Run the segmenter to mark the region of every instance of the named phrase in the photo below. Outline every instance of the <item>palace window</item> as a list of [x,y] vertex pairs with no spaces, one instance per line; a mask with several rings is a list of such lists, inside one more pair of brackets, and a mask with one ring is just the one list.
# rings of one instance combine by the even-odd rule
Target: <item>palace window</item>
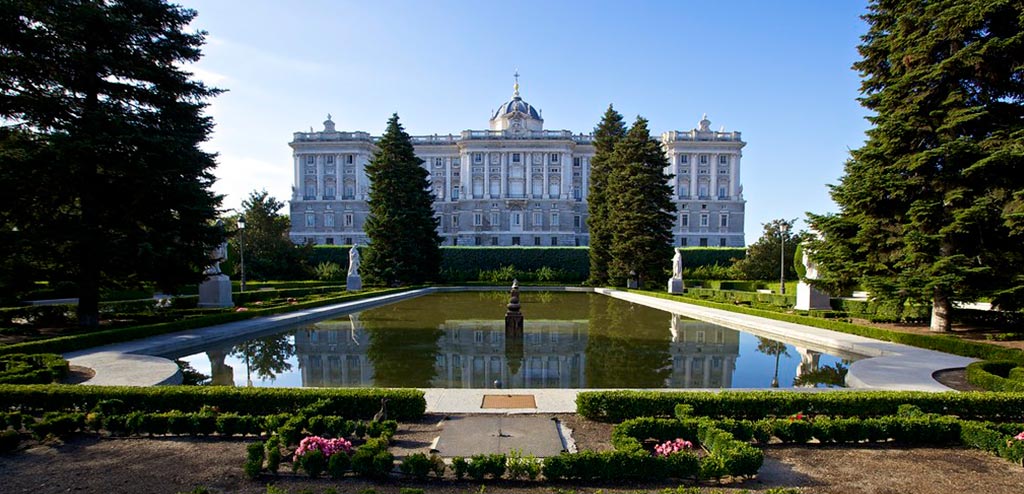
[[699,246],[702,247],[707,247],[708,245],[708,239],[706,238],[700,238],[699,241]]
[[493,246],[497,246],[499,245],[499,241],[498,237],[491,237],[491,245]]
[[347,155],[346,162],[348,164],[353,164],[354,160],[354,156],[352,155]]
[[515,163],[520,163],[521,161],[521,157],[520,153],[512,153],[512,162]]
[[315,156],[311,155],[308,155],[306,158],[306,163],[309,164],[315,164]]
[[513,236],[511,239],[512,245],[517,246],[521,244],[520,242],[521,238],[517,236]]
[[552,182],[549,186],[549,197],[554,198],[560,196],[560,183],[556,182]]
[[306,169],[306,174],[309,175],[315,175],[316,173],[316,169],[315,165],[313,166],[307,166]]
[[720,216],[720,226],[723,227],[728,227],[729,225],[729,216],[726,214],[724,214]]
[[687,214],[681,214],[680,217],[680,223],[682,227],[688,227],[689,225],[689,215]]
[[558,212],[552,212],[550,216],[550,225],[553,227],[559,226],[559,218],[560,216]]
[[534,212],[533,214],[533,218],[532,225],[536,227],[541,227],[543,226],[542,221],[542,213],[540,212]]
[[451,196],[453,200],[458,200],[459,198],[459,186],[453,186],[452,190],[452,194]]
[[353,226],[353,214],[351,213],[347,213],[343,216],[344,226],[348,227]]
[[335,158],[333,155],[330,155],[326,156],[326,163],[329,164],[334,164],[335,160]]
[[482,213],[474,213],[473,216],[473,225],[476,226],[482,226]]
[[479,164],[483,162],[483,157],[482,153],[473,153],[473,163]]
[[722,175],[727,175],[729,172],[728,168],[727,168],[721,167],[723,168],[719,168],[719,174]]
[[500,226],[500,213],[496,212],[491,212],[490,215],[490,222],[491,226],[497,227]]
[[704,165],[708,164],[708,155],[704,154],[700,154],[702,155],[699,155],[699,164]]
[[705,214],[701,214],[700,219],[700,225],[701,227],[705,227],[709,226],[709,215]]
[[454,229],[459,227],[459,215],[456,214],[451,216],[451,225]]
[[726,245],[726,238],[720,238],[719,245],[721,247],[725,247]]
[[718,161],[720,165],[726,165],[729,163],[729,159],[728,155],[719,155],[719,159]]
[[324,216],[324,226],[327,227],[333,227],[334,225],[335,216],[334,213],[325,213]]
[[315,218],[315,214],[311,213],[307,213],[305,216],[305,223],[307,227],[315,227],[316,225]]
[[306,196],[310,198],[314,198],[316,194],[316,186],[314,185],[307,185],[306,188]]
[[559,155],[555,153],[551,153],[550,158],[550,162],[553,163],[558,163],[559,161]]
[[558,237],[552,236],[550,240],[550,245],[553,246],[557,246],[558,244]]
[[534,238],[534,245],[537,246],[541,246],[541,237],[539,236],[535,237]]
[[573,160],[573,166],[576,167],[581,167],[582,161],[583,160],[579,157],[574,157]]
[[680,241],[680,246],[685,247],[687,246],[687,238],[683,237]]
[[443,167],[444,165],[444,158],[438,157],[437,156],[434,160],[434,166],[437,167]]
[[727,196],[727,187],[725,186],[720,186],[718,190],[718,195],[720,199],[725,199]]
[[679,163],[682,164],[688,164],[688,155],[687,155],[684,154],[679,156]]
[[573,224],[574,228],[579,229],[581,226],[581,216],[577,215],[574,215],[573,220]]

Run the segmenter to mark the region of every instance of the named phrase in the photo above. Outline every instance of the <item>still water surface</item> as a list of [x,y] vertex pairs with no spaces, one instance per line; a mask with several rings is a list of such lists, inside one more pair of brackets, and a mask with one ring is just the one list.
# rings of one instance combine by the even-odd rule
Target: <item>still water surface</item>
[[525,321],[522,338],[506,337],[503,320],[509,295],[498,291],[432,294],[337,318],[283,330],[273,335],[222,345],[180,357],[201,373],[211,376],[214,384],[289,387],[317,387],[534,388],[753,388],[833,385],[840,383],[850,361],[595,293],[521,292],[521,303]]

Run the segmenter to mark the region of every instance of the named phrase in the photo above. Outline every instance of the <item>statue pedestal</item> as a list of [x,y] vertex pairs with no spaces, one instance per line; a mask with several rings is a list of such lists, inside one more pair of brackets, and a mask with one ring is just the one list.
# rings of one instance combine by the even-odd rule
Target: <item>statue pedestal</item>
[[633,279],[632,278],[627,280],[627,289],[637,289],[638,287],[638,281],[635,279]]
[[356,275],[354,276],[348,276],[346,283],[346,291],[356,291],[361,290],[362,286],[361,280],[361,276]]
[[797,284],[796,304],[794,308],[797,310],[831,310],[830,295],[817,289],[802,281]]
[[669,294],[680,294],[684,293],[685,286],[683,280],[675,278],[670,278],[668,281],[668,290],[667,290]]
[[233,305],[231,290],[231,282],[228,276],[223,274],[209,276],[199,287],[199,298],[198,307],[203,308],[215,308],[232,307]]

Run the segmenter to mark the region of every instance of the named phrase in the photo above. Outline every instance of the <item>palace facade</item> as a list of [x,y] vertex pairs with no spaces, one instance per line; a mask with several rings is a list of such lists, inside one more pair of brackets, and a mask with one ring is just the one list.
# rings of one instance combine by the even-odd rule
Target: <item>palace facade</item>
[[[591,159],[594,153],[591,134],[575,134],[567,130],[544,130],[542,113],[521,98],[517,80],[512,99],[502,104],[493,114],[487,130],[464,130],[460,134],[413,136],[412,141],[430,176],[443,245],[494,246],[588,246],[587,203]],[[363,227],[367,217],[369,184],[365,169],[375,153],[377,137],[361,131],[338,131],[329,114],[322,131],[298,132],[293,134],[294,184],[290,207],[292,240],[297,243],[334,244],[368,243]],[[744,206],[740,176],[743,143],[739,132],[713,131],[706,114],[693,130],[663,132],[661,142],[670,164],[665,173],[672,186],[676,220],[673,229],[675,246],[744,246]]]

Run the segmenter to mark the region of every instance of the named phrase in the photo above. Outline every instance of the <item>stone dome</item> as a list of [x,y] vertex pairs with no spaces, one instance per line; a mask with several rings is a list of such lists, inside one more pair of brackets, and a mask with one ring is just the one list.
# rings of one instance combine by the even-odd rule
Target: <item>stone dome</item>
[[543,120],[538,110],[534,107],[525,101],[519,96],[517,91],[513,98],[500,106],[492,117],[493,118],[498,118],[502,116],[516,112],[524,114],[529,118],[540,120]]

